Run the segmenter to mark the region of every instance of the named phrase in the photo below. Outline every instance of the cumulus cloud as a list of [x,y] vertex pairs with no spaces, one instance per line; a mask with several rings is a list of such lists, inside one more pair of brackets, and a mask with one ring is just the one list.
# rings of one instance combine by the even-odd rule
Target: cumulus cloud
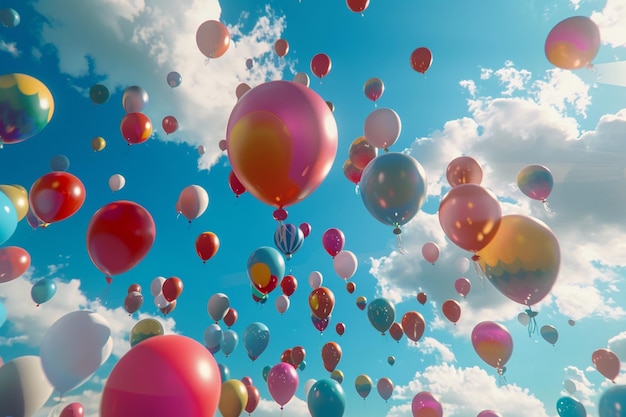
[[0,39],[0,51],[8,53],[10,55],[15,58],[19,56],[21,53],[18,49],[16,43],[12,42],[7,42],[3,40]]
[[600,11],[593,12],[590,17],[598,26],[600,30],[602,42],[608,44],[613,47],[626,46],[626,34],[623,29],[623,23],[626,19],[626,1],[622,0],[611,0],[606,2],[604,8]]

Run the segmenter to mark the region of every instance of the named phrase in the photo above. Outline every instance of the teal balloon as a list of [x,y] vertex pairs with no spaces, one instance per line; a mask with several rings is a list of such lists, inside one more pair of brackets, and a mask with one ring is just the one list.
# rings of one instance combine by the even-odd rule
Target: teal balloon
[[34,283],[31,289],[31,297],[34,302],[38,305],[44,303],[48,301],[55,295],[57,288],[55,281],[47,278],[43,278]]
[[622,417],[626,416],[626,385],[615,385],[606,390],[601,396],[598,407],[599,417]]
[[221,343],[221,349],[223,353],[227,356],[231,354],[235,350],[238,345],[239,339],[238,334],[234,331],[229,329],[223,332],[223,337]]
[[0,328],[6,322],[7,316],[7,312],[6,308],[2,302],[0,302]]
[[374,218],[385,224],[398,228],[412,219],[417,213],[425,201],[427,189],[427,183],[425,171],[419,162],[409,155],[402,153],[385,153],[376,157],[364,168],[359,185],[361,197],[366,208]]
[[558,413],[560,417],[586,417],[587,415],[585,408],[582,403],[570,397],[562,397],[557,400],[556,407]]
[[306,361],[303,360],[298,366],[298,369],[302,371],[306,368]]
[[243,343],[250,359],[255,360],[259,357],[268,346],[270,339],[270,333],[268,328],[265,324],[258,322],[253,322],[246,327],[243,334]]
[[545,325],[540,328],[540,333],[544,340],[553,345],[555,345],[558,340],[559,335],[557,330],[554,326],[550,325]]
[[369,302],[367,314],[368,314],[368,318],[373,327],[384,335],[392,325],[395,319],[395,307],[390,301],[384,298],[379,298]]
[[268,365],[269,366],[265,366],[262,371],[263,380],[267,382],[268,374],[272,367]]
[[17,228],[18,218],[17,212],[14,205],[7,195],[0,191],[0,245],[7,241],[13,234]]
[[11,8],[4,8],[0,10],[0,24],[6,27],[10,28],[19,25],[21,19],[19,13],[15,10]]
[[346,406],[346,400],[344,391],[340,383],[331,379],[322,379],[315,382],[312,386],[307,396],[307,403],[309,411],[312,417],[343,417]]
[[101,84],[94,84],[90,89],[89,95],[94,105],[104,104],[109,100],[110,96],[110,91],[105,85]]
[[222,384],[230,379],[231,379],[230,372],[229,368],[225,365],[221,364],[218,364],[218,367],[220,372],[221,380]]

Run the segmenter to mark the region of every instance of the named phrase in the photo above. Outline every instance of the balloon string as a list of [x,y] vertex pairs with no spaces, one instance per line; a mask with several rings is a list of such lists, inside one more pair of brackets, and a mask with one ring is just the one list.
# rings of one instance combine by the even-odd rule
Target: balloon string
[[484,289],[486,285],[485,283],[487,279],[487,277],[485,273],[480,266],[478,260],[474,260],[473,263],[475,272],[479,279],[481,284],[481,287]]
[[403,243],[402,238],[400,233],[397,233],[396,232],[396,230],[400,230],[397,227],[394,231],[396,234],[397,246],[398,252],[403,255],[409,255],[408,251],[403,247]]
[[550,206],[549,205],[547,201],[548,200],[543,200],[542,203],[544,208],[547,213],[554,214],[554,212]]
[[532,311],[532,310],[533,309],[529,308],[524,312],[526,312],[530,319],[528,326],[528,333],[529,337],[532,337],[533,333],[538,333],[538,328],[536,320],[537,312]]
[[356,184],[355,187],[355,193],[356,195],[360,195],[360,188],[359,184]]

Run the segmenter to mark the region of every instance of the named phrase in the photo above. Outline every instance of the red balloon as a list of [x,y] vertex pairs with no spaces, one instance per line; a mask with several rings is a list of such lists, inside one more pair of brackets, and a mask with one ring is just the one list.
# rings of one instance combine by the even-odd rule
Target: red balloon
[[246,191],[246,187],[242,184],[233,171],[231,171],[228,178],[229,186],[232,191],[236,196],[237,198]]
[[46,223],[54,223],[65,219],[76,213],[82,206],[85,200],[85,187],[79,178],[67,172],[61,171],[55,171],[44,175],[35,181],[31,187],[29,194],[29,198],[30,208],[37,218]]
[[393,322],[389,330],[389,333],[394,340],[399,342],[399,341],[402,337],[404,335],[404,331],[402,326],[401,324],[397,322]]
[[300,365],[305,359],[306,357],[306,353],[305,349],[301,346],[297,346],[291,349],[291,361],[296,367]]
[[292,295],[295,291],[297,288],[297,282],[296,278],[292,275],[285,275],[281,281],[280,285],[281,287],[282,293],[288,297]]
[[409,311],[402,316],[401,323],[404,332],[408,338],[414,342],[418,342],[422,336],[425,330],[425,322],[423,316],[419,312],[413,311]]
[[446,177],[449,184],[453,187],[458,185],[470,183],[479,184],[482,182],[483,172],[479,163],[474,159],[468,156],[462,156],[454,159],[448,164],[446,172]]
[[345,330],[345,324],[340,322],[336,324],[335,329],[338,335],[342,336],[344,334]]
[[129,145],[134,144],[138,144],[146,141],[152,135],[152,124],[150,119],[144,114],[140,112],[132,112],[126,114],[121,121],[120,128],[122,136],[128,143]]
[[127,293],[125,298],[124,303],[125,310],[129,313],[129,315],[135,312],[142,306],[144,299],[143,295],[139,292],[134,291]]
[[280,358],[280,362],[287,363],[295,367],[298,365],[295,365],[292,361],[291,352],[292,354],[292,349],[287,349],[283,351]]
[[162,126],[166,134],[170,134],[174,132],[178,129],[178,123],[177,119],[173,116],[170,115],[163,118],[162,122]]
[[190,338],[179,335],[159,335],[147,339],[136,345],[119,360],[111,372],[104,386],[100,406],[100,417],[132,416],[137,417],[170,417],[174,416],[197,417],[213,416],[217,411],[222,385],[220,370],[212,354],[201,344]]
[[142,289],[140,285],[136,283],[134,283],[129,286],[126,293],[137,292],[141,293],[142,291]]
[[227,326],[229,328],[235,324],[237,320],[238,316],[238,312],[234,309],[232,307],[228,309],[226,314],[223,320],[224,322]]
[[312,73],[318,77],[322,78],[328,74],[331,68],[332,64],[330,59],[328,55],[321,53],[314,55],[311,61],[310,65]]
[[346,178],[351,182],[355,184],[359,184],[362,176],[362,170],[355,167],[353,163],[349,158],[344,163],[343,167],[343,171]]
[[329,289],[325,287],[318,287],[311,292],[309,296],[309,304],[311,311],[316,317],[320,319],[324,319],[328,318],[331,314],[333,310],[335,302],[335,298],[333,292]]
[[84,417],[84,408],[82,404],[77,402],[73,402],[64,407],[59,417]]
[[299,228],[302,232],[305,238],[308,237],[311,231],[311,226],[310,224],[306,222],[302,222],[301,224],[300,222]]
[[253,412],[257,407],[260,401],[260,395],[259,390],[255,387],[251,385],[245,385],[248,393],[248,399],[245,407],[245,411],[249,413],[249,414]]
[[183,283],[181,279],[177,277],[171,277],[166,279],[163,283],[162,288],[162,292],[164,297],[167,301],[171,302],[177,299],[181,294],[183,290]]
[[378,148],[369,143],[366,139],[365,136],[361,136],[353,141],[350,146],[349,151],[349,159],[352,163],[355,168],[359,170],[363,170],[367,165],[370,161],[376,157],[378,152]]
[[461,314],[461,308],[459,303],[455,300],[450,299],[445,301],[442,305],[442,311],[445,317],[452,323],[456,324],[460,318]]
[[346,0],[347,5],[350,10],[356,13],[359,13],[364,11],[369,5],[370,0]]
[[321,354],[322,354],[323,363],[324,367],[328,372],[332,372],[336,367],[340,360],[342,355],[342,350],[339,344],[335,342],[328,342],[323,346]]
[[148,211],[137,203],[122,200],[107,204],[94,213],[88,226],[87,235],[87,247],[89,255],[92,261],[99,270],[106,274],[108,279],[113,275],[118,275],[129,270],[139,263],[146,255],[152,246],[155,239],[156,231],[154,220]]
[[14,246],[0,247],[0,283],[8,282],[19,277],[27,271],[31,264],[31,258],[29,253],[25,249]]
[[280,57],[284,57],[288,52],[289,50],[289,46],[288,42],[284,39],[279,39],[275,42],[274,46],[274,50],[276,54]]
[[412,52],[410,58],[410,63],[412,68],[417,72],[424,73],[428,70],[432,63],[432,53],[428,48],[424,47],[419,47]]
[[220,242],[218,237],[215,233],[211,232],[203,232],[197,236],[195,244],[197,255],[205,262],[213,257],[217,252],[220,246]]
[[346,288],[348,292],[348,293],[353,294],[356,289],[356,284],[353,282],[347,282],[346,284]]
[[423,305],[427,302],[427,295],[423,292],[419,292],[416,297],[418,302]]
[[595,368],[604,376],[608,379],[615,383],[615,379],[619,375],[620,371],[621,364],[620,360],[616,354],[608,349],[601,348],[593,352],[592,357],[592,361]]

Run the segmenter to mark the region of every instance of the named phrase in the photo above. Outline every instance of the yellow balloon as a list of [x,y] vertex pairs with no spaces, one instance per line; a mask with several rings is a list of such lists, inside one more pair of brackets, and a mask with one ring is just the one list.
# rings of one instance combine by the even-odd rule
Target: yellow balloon
[[104,149],[106,145],[106,142],[104,138],[100,137],[94,137],[91,142],[92,149],[96,152],[100,151]]
[[248,399],[248,392],[244,383],[236,379],[229,379],[223,383],[220,396],[218,407],[223,417],[238,417],[242,413],[246,406]]
[[0,185],[0,190],[8,197],[15,207],[18,218],[18,221],[22,220],[28,212],[29,207],[28,194],[27,190],[21,185],[14,184],[12,185]]

